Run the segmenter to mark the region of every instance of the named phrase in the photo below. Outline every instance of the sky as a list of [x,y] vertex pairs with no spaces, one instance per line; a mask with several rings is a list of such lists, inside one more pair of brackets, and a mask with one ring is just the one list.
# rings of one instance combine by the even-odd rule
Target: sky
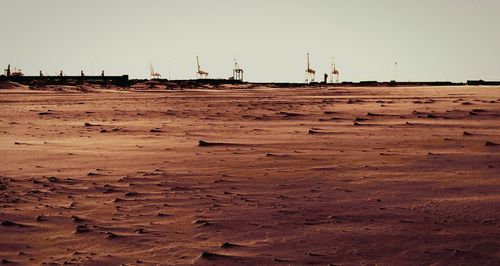
[[342,81],[376,80],[381,81],[396,79],[400,81],[465,81],[469,79],[500,80],[500,1],[496,0],[257,0],[85,0],[0,0],[0,64],[3,68],[9,63],[23,70],[26,75],[38,75],[40,69],[51,76],[63,69],[66,75],[79,75],[81,69],[88,75],[99,74],[102,69],[109,75],[129,74],[131,78],[149,78],[149,62],[164,78],[179,79],[195,79],[197,55],[203,70],[209,72],[209,78],[224,78],[231,77],[234,57],[245,71],[245,80],[260,82],[303,82],[306,65],[306,54],[310,53],[312,68],[316,70],[318,80],[331,71],[331,62],[334,57]]

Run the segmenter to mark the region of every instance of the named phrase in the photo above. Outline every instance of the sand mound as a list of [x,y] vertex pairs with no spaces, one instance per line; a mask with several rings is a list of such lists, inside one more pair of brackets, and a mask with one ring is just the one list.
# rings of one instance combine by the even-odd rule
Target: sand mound
[[68,92],[75,92],[79,93],[84,92],[84,93],[89,92],[103,92],[116,91],[120,90],[115,86],[111,85],[106,85],[87,83],[82,83],[84,84],[62,85],[45,85],[33,86],[32,88],[33,90],[42,91]]
[[20,84],[16,82],[6,81],[0,81],[0,90],[9,89],[28,89],[28,87],[24,85]]

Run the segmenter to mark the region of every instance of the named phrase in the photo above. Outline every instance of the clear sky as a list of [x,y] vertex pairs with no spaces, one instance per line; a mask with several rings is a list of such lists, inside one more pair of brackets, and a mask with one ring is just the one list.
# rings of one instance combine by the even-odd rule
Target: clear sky
[[282,81],[303,82],[307,51],[311,54],[311,67],[317,71],[317,79],[321,79],[323,73],[330,71],[330,58],[335,57],[342,79],[348,81],[371,80],[391,80],[395,77],[394,62],[398,62],[397,79],[402,81],[439,80],[463,81],[470,79],[500,80],[500,0],[238,0],[84,0],[0,0],[0,65],[11,64],[20,68],[28,75],[36,75],[40,69],[51,75],[62,69],[69,75],[78,75],[81,69],[88,74],[98,74],[102,68],[109,74],[128,74],[133,78],[145,78],[149,76],[149,61],[165,77],[175,79],[194,78],[196,70],[195,56],[200,56],[202,67],[213,78],[226,78],[231,76],[234,56],[245,71],[246,79],[252,81]]

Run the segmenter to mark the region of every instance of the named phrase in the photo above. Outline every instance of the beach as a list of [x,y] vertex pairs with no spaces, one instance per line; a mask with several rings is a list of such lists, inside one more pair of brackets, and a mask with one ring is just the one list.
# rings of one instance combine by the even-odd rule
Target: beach
[[158,90],[103,89],[66,87],[35,90],[13,86],[0,89],[0,261],[13,264],[70,263],[85,265],[184,265],[188,264],[219,265],[298,265],[313,264],[334,265],[387,264],[424,265],[498,265],[500,255],[500,87],[483,86],[429,87],[304,87],[292,89],[257,86],[250,89],[234,85],[215,89]]

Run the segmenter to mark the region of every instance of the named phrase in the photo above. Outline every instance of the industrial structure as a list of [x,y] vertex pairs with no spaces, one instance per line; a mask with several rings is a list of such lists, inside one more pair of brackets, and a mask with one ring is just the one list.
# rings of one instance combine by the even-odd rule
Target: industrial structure
[[151,79],[157,79],[161,77],[161,74],[160,74],[156,72],[155,71],[152,64],[151,65],[151,61],[149,64],[150,70],[150,75]]
[[332,58],[332,66],[331,79],[331,83],[339,83],[340,81],[340,74],[337,68],[336,69],[336,64],[334,60]]
[[24,76],[24,75],[21,70],[14,67],[12,71],[11,68],[10,63],[7,68],[4,70],[5,74],[5,76],[9,77],[13,77]]
[[233,74],[232,79],[234,80],[243,81],[243,73],[244,73],[243,69],[240,68],[238,63],[237,62],[236,58],[234,58],[234,63]]
[[199,62],[199,58],[200,57],[196,56],[197,64],[197,70],[196,75],[198,79],[206,79],[208,76],[208,72],[202,70]]
[[316,71],[311,68],[310,65],[309,53],[307,53],[307,69],[305,71],[305,83],[314,82],[315,76]]
[[[114,76],[106,76],[103,70],[99,76],[87,76],[83,70],[79,71],[79,75],[69,76],[61,70],[51,75],[46,72],[39,71],[38,75],[30,76],[26,76],[20,69],[13,67],[9,64],[0,75],[0,82],[16,82],[25,85],[37,87],[48,85],[77,85],[87,83],[105,85],[115,85],[124,87],[143,82],[143,79],[134,79],[130,80],[128,75]],[[311,68],[309,52],[307,54],[307,68],[305,71],[305,81],[312,86],[324,86],[324,84],[329,83],[336,87],[376,87],[389,86],[393,87],[402,86],[461,86],[463,85],[476,86],[486,85],[491,86],[496,86],[500,85],[500,81],[469,80],[466,82],[434,81],[426,81],[401,82],[397,81],[397,62],[394,63],[395,73],[395,79],[389,82],[367,81],[352,82],[346,81],[340,81],[340,71],[336,68],[336,63],[332,58],[330,70],[324,73],[322,82],[315,82],[315,77],[316,71]],[[197,66],[197,79],[181,80],[160,79],[161,75],[155,71],[150,62],[150,71],[151,79],[171,87],[172,86],[194,88],[201,85],[210,85],[217,86],[225,84],[243,84],[244,71],[239,65],[235,57],[232,76],[225,79],[207,79],[208,72],[202,70],[198,56],[196,56]],[[284,83],[268,82],[258,83],[252,82],[248,84],[259,84],[275,88],[291,88],[303,86],[303,83]]]
[[129,82],[129,78],[128,75],[116,76],[105,76],[103,70],[100,76],[86,76],[82,70],[79,75],[73,76],[65,76],[62,70],[52,76],[44,75],[42,71],[39,71],[39,75],[31,76],[25,76],[20,69],[15,68],[11,68],[10,64],[4,71],[4,75],[0,75],[0,81],[8,81],[17,82],[26,85],[62,85],[75,84],[88,83],[107,84],[111,84],[119,86],[127,86]]

